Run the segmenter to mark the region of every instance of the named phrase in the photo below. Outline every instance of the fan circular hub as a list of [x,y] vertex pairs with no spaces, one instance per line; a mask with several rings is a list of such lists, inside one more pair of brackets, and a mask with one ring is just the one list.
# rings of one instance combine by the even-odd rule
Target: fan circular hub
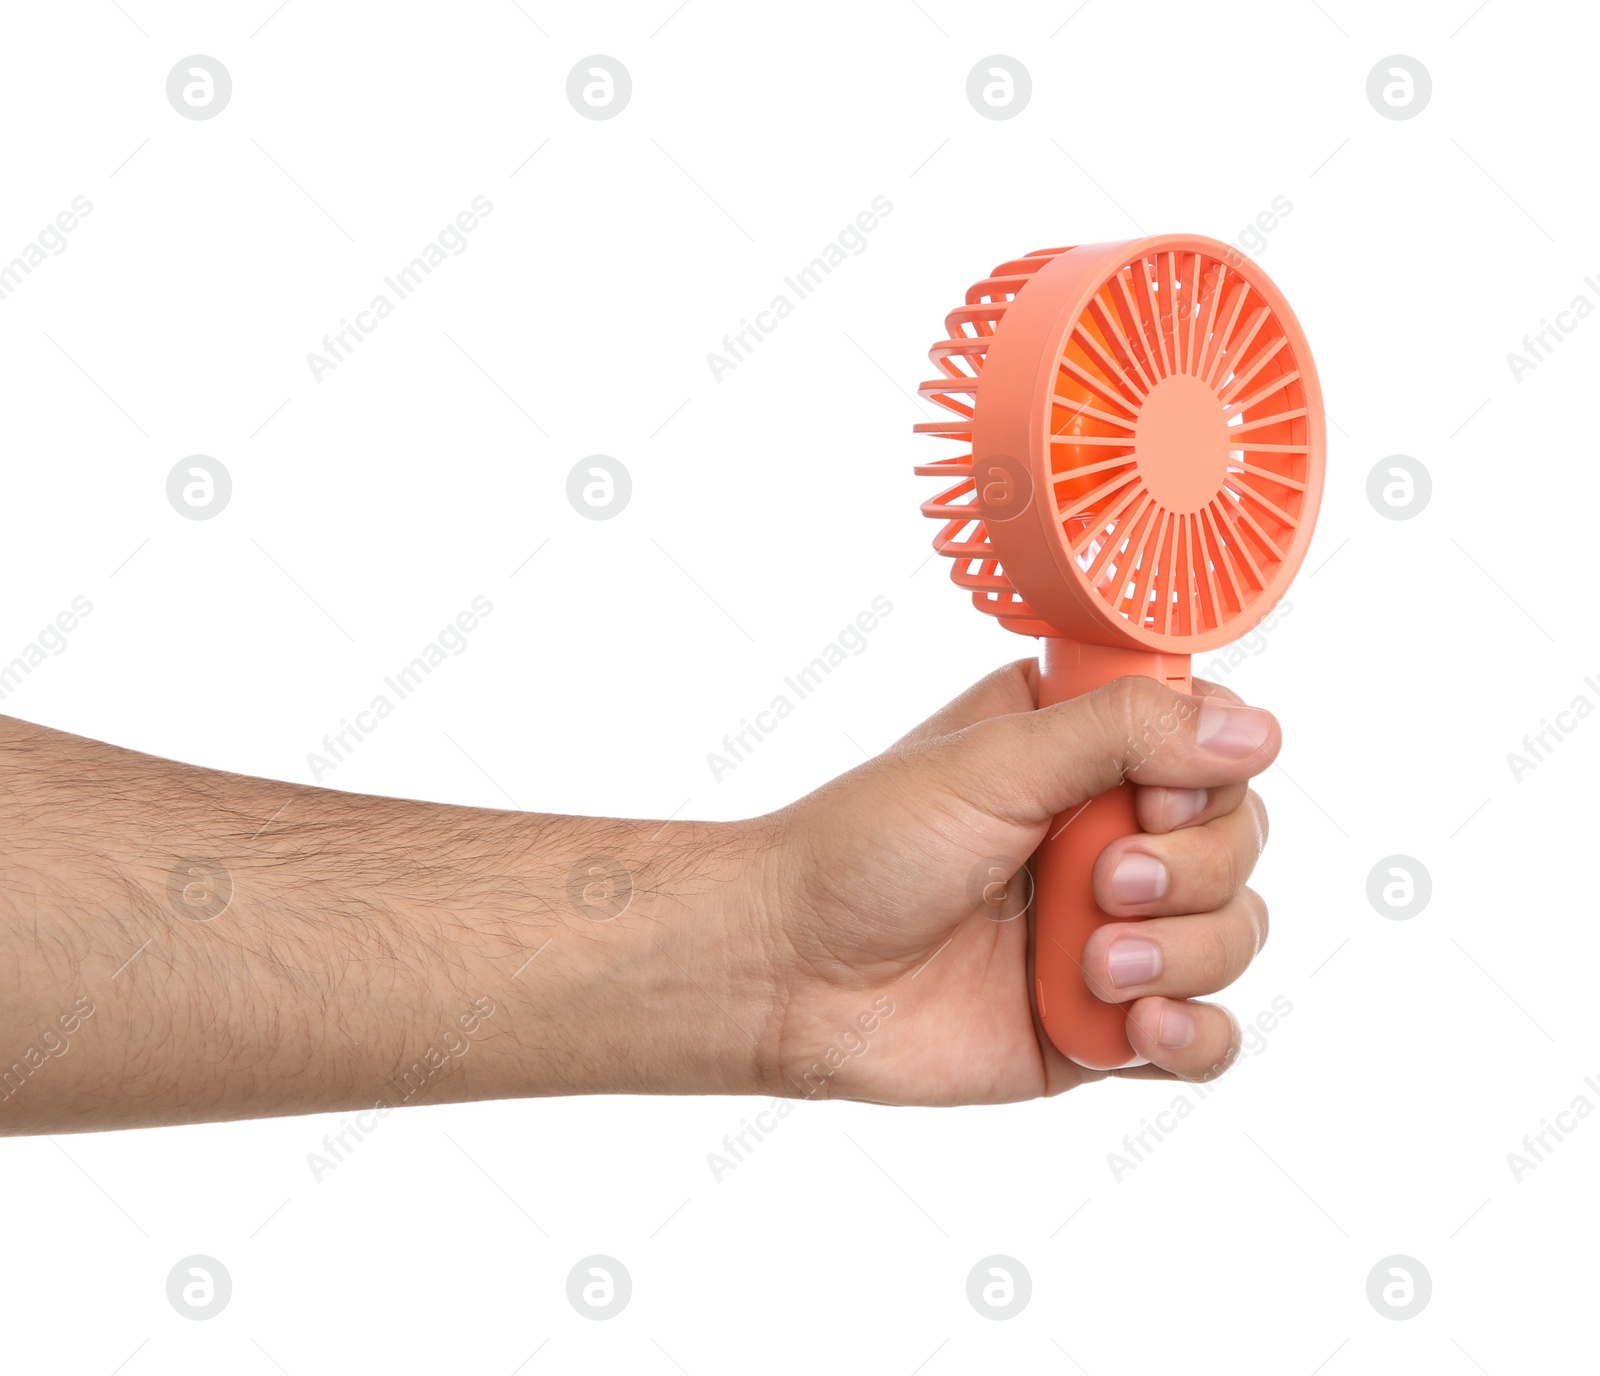
[[1226,415],[1216,392],[1198,377],[1174,374],[1161,380],[1149,393],[1138,412],[1133,448],[1139,475],[1154,499],[1167,509],[1178,514],[1195,513],[1218,496],[1227,477],[1230,445]]

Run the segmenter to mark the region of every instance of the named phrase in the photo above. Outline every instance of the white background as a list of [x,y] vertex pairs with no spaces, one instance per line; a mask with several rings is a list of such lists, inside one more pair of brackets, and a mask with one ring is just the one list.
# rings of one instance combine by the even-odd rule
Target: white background
[[[1518,382],[1505,357],[1598,273],[1593,10],[1575,5],[1227,3],[682,5],[230,5],[87,2],[5,9],[2,261],[82,194],[95,209],[0,306],[1,660],[81,594],[95,609],[0,710],[176,759],[310,783],[307,754],[479,593],[496,609],[449,664],[323,782],[340,788],[543,810],[731,819],[776,807],[877,750],[984,671],[1031,649],[970,609],[928,553],[914,393],[945,312],[990,267],[1029,249],[1183,229],[1233,241],[1279,195],[1293,205],[1257,250],[1312,340],[1332,425],[1324,512],[1290,612],[1227,680],[1285,722],[1283,762],[1262,780],[1275,830],[1256,884],[1273,905],[1274,940],[1227,1000],[1247,1020],[1281,996],[1294,1010],[1140,1166],[1116,1180],[1106,1157],[1179,1089],[1123,1082],[1019,1107],[924,1112],[808,1102],[718,1184],[705,1159],[759,1102],[622,1099],[420,1108],[396,1115],[319,1184],[305,1161],[334,1118],[8,1141],[1,1278],[10,1369],[84,1372],[615,1371],[922,1371],[1513,1372],[1592,1362],[1594,1119],[1517,1182],[1505,1157],[1600,1072],[1593,1003],[1593,718],[1518,783],[1505,757],[1595,674],[1593,320]],[[705,756],[880,593],[894,604],[868,646],[720,783]],[[315,381],[305,357],[480,193],[494,213],[344,364]],[[746,363],[715,381],[705,356],[880,194],[894,211]],[[610,1322],[579,1318],[564,1295],[568,1269],[593,1252],[628,1266],[634,1300]],[[224,1262],[235,1294],[216,1320],[187,1321],[166,1302],[166,1272],[193,1252]],[[582,520],[565,499],[568,469],[597,452],[628,466],[634,497],[615,520]],[[172,464],[200,452],[227,465],[234,495],[215,520],[182,520],[164,495]],[[1028,1268],[1033,1302],[1007,1323],[979,1317],[964,1295],[972,1264],[1000,1252]],[[572,65],[597,52],[627,65],[633,100],[614,120],[582,120],[564,94]],[[189,53],[225,63],[234,95],[214,120],[180,119],[165,98],[167,72]],[[990,53],[1022,61],[1034,95],[1015,119],[983,120],[965,98],[967,72]],[[1366,499],[1368,470],[1398,452],[1430,470],[1433,500],[1414,520],[1385,520]],[[1390,53],[1425,64],[1434,94],[1415,119],[1382,119],[1366,99],[1367,73]],[[1434,891],[1419,917],[1386,921],[1365,897],[1372,865],[1396,853],[1422,862]],[[1373,1311],[1367,1272],[1395,1252],[1426,1265],[1433,1301],[1404,1323]]]

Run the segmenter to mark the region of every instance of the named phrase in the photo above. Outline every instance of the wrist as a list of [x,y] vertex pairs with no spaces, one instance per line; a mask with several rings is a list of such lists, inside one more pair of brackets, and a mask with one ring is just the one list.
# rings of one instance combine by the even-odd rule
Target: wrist
[[[766,895],[772,832],[766,823],[649,822],[543,818],[539,842],[526,850],[535,872],[528,876],[530,917],[518,936],[519,952],[495,959],[503,975],[505,1025],[520,1062],[518,1094],[649,1093],[753,1094],[765,1092],[771,1079],[771,1030],[779,998]],[[554,845],[551,830],[564,833]]]

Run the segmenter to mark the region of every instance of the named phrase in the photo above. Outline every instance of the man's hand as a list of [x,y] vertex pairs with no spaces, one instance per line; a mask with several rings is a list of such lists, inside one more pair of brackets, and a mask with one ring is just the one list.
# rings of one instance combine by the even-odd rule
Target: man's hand
[[1068,1061],[1049,1042],[1031,1006],[1027,922],[1012,905],[975,903],[989,859],[1010,856],[1014,868],[1044,839],[1051,818],[1128,779],[1138,785],[1137,812],[1144,831],[1107,846],[1095,867],[1094,888],[1103,912],[1147,921],[1108,924],[1094,933],[1081,959],[1093,992],[1109,1002],[1128,1003],[1127,1036],[1148,1065],[1117,1073],[1208,1078],[1229,1066],[1238,1053],[1238,1027],[1225,1008],[1189,1000],[1230,985],[1259,951],[1268,930],[1265,904],[1245,885],[1268,833],[1264,807],[1245,782],[1270,764],[1281,743],[1275,720],[1213,684],[1195,683],[1200,702],[1152,752],[1133,746],[1182,698],[1153,680],[1129,678],[1070,702],[1036,711],[1037,665],[1027,660],[995,672],[878,757],[776,815],[782,838],[769,855],[776,998],[766,1050],[775,1092],[920,1104],[1002,1102],[1055,1093],[1104,1076]]
[[1058,1092],[1092,1078],[1050,1047],[1030,1006],[1026,918],[998,921],[980,894],[993,856],[1028,857],[1055,815],[1131,778],[1144,831],[1105,848],[1094,873],[1102,909],[1148,922],[1104,926],[1082,956],[1097,995],[1129,1004],[1129,1040],[1150,1064],[1121,1073],[1208,1077],[1237,1054],[1237,1030],[1225,1010],[1188,1000],[1230,984],[1262,945],[1266,909],[1244,885],[1266,834],[1264,810],[1244,784],[1276,755],[1277,724],[1221,689],[1197,684],[1201,705],[1147,754],[1134,746],[1176,698],[1153,680],[1136,679],[1039,711],[1031,661],[997,671],[883,755],[772,816],[725,824],[560,817],[363,796],[197,769],[0,717],[0,1132],[59,1132],[490,1098],[581,1093],[756,1093],[938,1104],[1005,1101]]

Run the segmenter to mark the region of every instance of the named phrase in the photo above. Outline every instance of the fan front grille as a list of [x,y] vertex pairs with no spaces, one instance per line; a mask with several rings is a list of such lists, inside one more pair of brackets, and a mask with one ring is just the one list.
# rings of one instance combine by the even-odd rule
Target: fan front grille
[[1287,559],[1305,508],[1311,474],[1307,398],[1299,364],[1281,320],[1238,268],[1204,253],[1167,251],[1136,258],[1102,283],[1065,340],[1055,373],[1048,426],[1053,499],[1064,539],[1087,586],[1113,613],[1154,635],[1198,636],[1250,613]]

